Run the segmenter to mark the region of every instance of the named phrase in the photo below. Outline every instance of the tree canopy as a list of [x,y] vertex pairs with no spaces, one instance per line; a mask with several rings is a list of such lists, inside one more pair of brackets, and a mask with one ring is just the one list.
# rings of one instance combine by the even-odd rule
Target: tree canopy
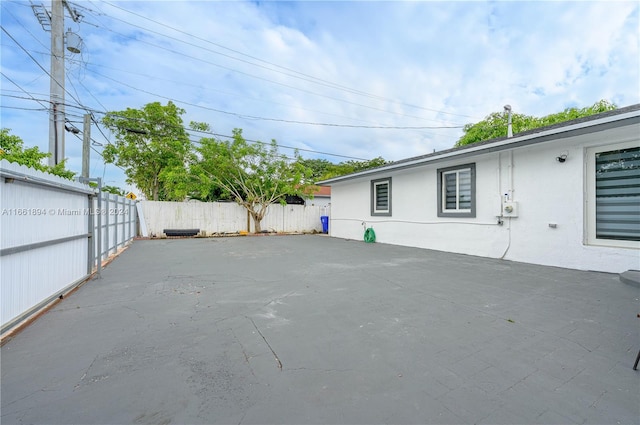
[[128,183],[134,183],[149,200],[180,200],[180,193],[175,193],[175,180],[185,176],[185,168],[192,158],[193,148],[180,116],[186,112],[169,101],[165,107],[159,102],[150,103],[139,109],[128,108],[123,111],[108,112],[102,120],[103,124],[114,133],[116,141],[105,146],[103,156],[106,163],[112,163],[124,168]]
[[305,166],[311,170],[311,181],[319,181],[357,172],[372,168],[378,167],[386,164],[389,162],[381,157],[378,157],[370,160],[352,160],[341,162],[336,164],[324,159],[304,159],[300,160],[301,165]]
[[10,134],[10,129],[3,127],[0,131],[0,159],[5,159],[9,161],[68,179],[74,179],[75,173],[65,169],[65,160],[54,166],[44,165],[43,160],[49,157],[51,153],[41,152],[37,146],[29,148],[24,148],[24,142],[19,136]]
[[243,138],[241,129],[234,129],[232,141],[221,141],[214,138],[202,138],[197,151],[200,158],[190,169],[200,182],[200,193],[204,194],[213,188],[219,188],[247,210],[253,219],[256,233],[261,231],[261,221],[265,214],[268,206],[275,202],[284,203],[287,195],[304,196],[309,185],[307,182],[311,174],[309,169],[300,164],[301,158],[296,150],[292,159],[280,154],[275,139],[269,144],[259,143],[249,143]]
[[[617,109],[616,105],[605,100],[600,100],[591,106],[580,108],[567,108],[563,111],[545,116],[541,117],[537,117],[516,113],[512,114],[512,126],[514,134],[575,119]],[[473,124],[468,124],[463,127],[464,135],[455,143],[455,147],[466,145],[505,136],[507,135],[507,114],[503,112],[493,112],[480,122]]]
[[[386,164],[385,160],[380,157],[366,161],[352,160],[335,164],[323,159],[303,159],[296,150],[291,159],[280,154],[275,139],[266,144],[261,142],[249,143],[242,135],[242,129],[234,129],[231,141],[222,141],[212,137],[203,138],[195,144],[191,142],[181,116],[186,112],[169,101],[165,106],[155,101],[137,109],[109,112],[103,120],[104,125],[112,131],[116,140],[105,147],[103,154],[106,163],[113,163],[125,169],[128,183],[135,184],[148,199],[169,201],[174,200],[196,199],[204,201],[231,200],[245,207],[254,220],[255,228],[260,232],[260,223],[269,205],[275,202],[284,202],[287,196],[308,196],[313,193],[315,181],[356,172]],[[190,129],[209,133],[210,127],[208,123],[190,122]]]

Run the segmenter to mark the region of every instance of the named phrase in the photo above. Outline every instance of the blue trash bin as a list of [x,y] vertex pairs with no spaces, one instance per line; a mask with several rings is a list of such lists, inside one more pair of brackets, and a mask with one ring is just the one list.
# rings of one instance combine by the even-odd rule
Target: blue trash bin
[[327,216],[322,216],[320,217],[322,225],[323,233],[327,234],[328,233],[329,221],[329,217]]

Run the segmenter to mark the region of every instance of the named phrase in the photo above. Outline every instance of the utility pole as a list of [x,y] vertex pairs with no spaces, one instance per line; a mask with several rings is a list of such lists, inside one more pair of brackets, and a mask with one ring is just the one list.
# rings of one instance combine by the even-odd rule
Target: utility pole
[[65,144],[64,138],[65,114],[65,103],[64,89],[65,85],[64,64],[64,9],[63,0],[52,0],[51,17],[51,30],[50,97],[51,109],[49,131],[49,165],[54,166],[64,160]]
[[83,139],[82,162],[82,172],[81,176],[85,178],[89,177],[90,151],[90,142],[91,138],[90,134],[91,130],[91,114],[84,114]]
[[[31,4],[34,14],[46,32],[51,32],[50,86],[49,148],[49,165],[54,166],[65,160],[65,67],[64,56],[65,38],[64,27],[65,7],[74,22],[79,22],[82,16],[67,0],[51,0],[51,11],[47,10],[42,4]],[[67,34],[67,49],[75,54],[80,52],[81,39],[69,30]]]

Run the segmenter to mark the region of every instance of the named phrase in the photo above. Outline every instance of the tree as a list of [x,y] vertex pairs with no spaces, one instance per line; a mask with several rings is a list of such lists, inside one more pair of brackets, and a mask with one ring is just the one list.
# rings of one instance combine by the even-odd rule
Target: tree
[[183,193],[176,189],[175,180],[187,176],[189,164],[193,159],[193,148],[180,116],[186,112],[169,101],[165,107],[158,102],[149,103],[141,109],[128,108],[123,111],[110,112],[102,119],[103,124],[115,134],[116,141],[105,146],[103,153],[104,161],[124,168],[128,183],[135,184],[149,200],[184,200]]
[[247,210],[253,219],[256,233],[261,232],[261,222],[269,205],[275,202],[284,203],[286,195],[305,196],[311,171],[300,163],[301,158],[297,150],[292,161],[280,153],[274,139],[269,145],[262,143],[249,144],[243,137],[241,129],[233,129],[233,141],[220,141],[213,138],[202,138],[197,150],[201,159],[190,169],[200,182],[203,192],[212,187],[219,187],[236,202]]
[[373,159],[361,161],[351,160],[339,163],[340,164],[334,164],[326,170],[319,180],[324,180],[344,175],[350,174],[385,165],[389,162],[381,157],[378,157]]
[[310,170],[310,181],[316,181],[321,180],[324,175],[330,170],[336,166],[336,165],[325,159],[300,159],[299,163]]
[[65,160],[54,166],[45,165],[42,161],[50,156],[50,153],[41,152],[37,146],[25,149],[23,140],[18,136],[10,134],[10,129],[3,127],[0,131],[0,159],[5,159],[9,161],[68,179],[72,180],[75,176],[74,172],[65,169]]
[[117,195],[121,196],[125,196],[125,191],[119,187],[108,185],[101,187],[102,192],[106,192]]
[[[514,134],[567,121],[600,113],[616,109],[616,105],[605,100],[600,100],[591,106],[580,108],[567,108],[561,112],[552,114],[539,118],[532,116],[521,114],[512,114],[512,126]],[[456,142],[455,147],[457,147],[505,136],[507,135],[507,115],[503,112],[494,112],[489,115],[483,120],[474,124],[468,124],[463,127],[464,135]]]

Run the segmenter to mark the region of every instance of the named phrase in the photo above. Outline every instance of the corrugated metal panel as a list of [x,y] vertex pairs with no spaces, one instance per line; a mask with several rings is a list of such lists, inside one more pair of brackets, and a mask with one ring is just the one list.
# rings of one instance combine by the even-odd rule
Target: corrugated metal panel
[[2,282],[1,311],[1,318],[3,326],[53,295],[63,290],[86,275],[87,242],[83,239],[49,246],[0,257],[0,277]]
[[88,198],[86,194],[58,190],[14,179],[12,183],[1,182],[2,228],[0,243],[3,248],[7,248],[87,233],[88,225]]
[[[0,318],[3,332],[11,327],[58,294],[83,281],[97,264],[98,253],[103,252],[104,259],[135,237],[136,225],[135,203],[129,199],[102,193],[101,198],[110,200],[108,206],[98,210],[98,201],[93,196],[94,190],[89,186],[4,161],[0,161],[0,219]],[[90,258],[89,233],[93,236],[93,262]],[[102,236],[104,250],[98,250],[98,231]],[[102,222],[101,230],[97,228],[99,217]]]
[[[27,311],[86,275],[88,252],[89,194],[92,190],[87,186],[24,167],[2,161],[0,165],[0,173],[3,177],[0,182],[0,199],[2,208],[0,224],[0,277],[2,282],[0,295],[1,319],[3,327]],[[68,241],[61,243],[54,242],[61,239]]]

